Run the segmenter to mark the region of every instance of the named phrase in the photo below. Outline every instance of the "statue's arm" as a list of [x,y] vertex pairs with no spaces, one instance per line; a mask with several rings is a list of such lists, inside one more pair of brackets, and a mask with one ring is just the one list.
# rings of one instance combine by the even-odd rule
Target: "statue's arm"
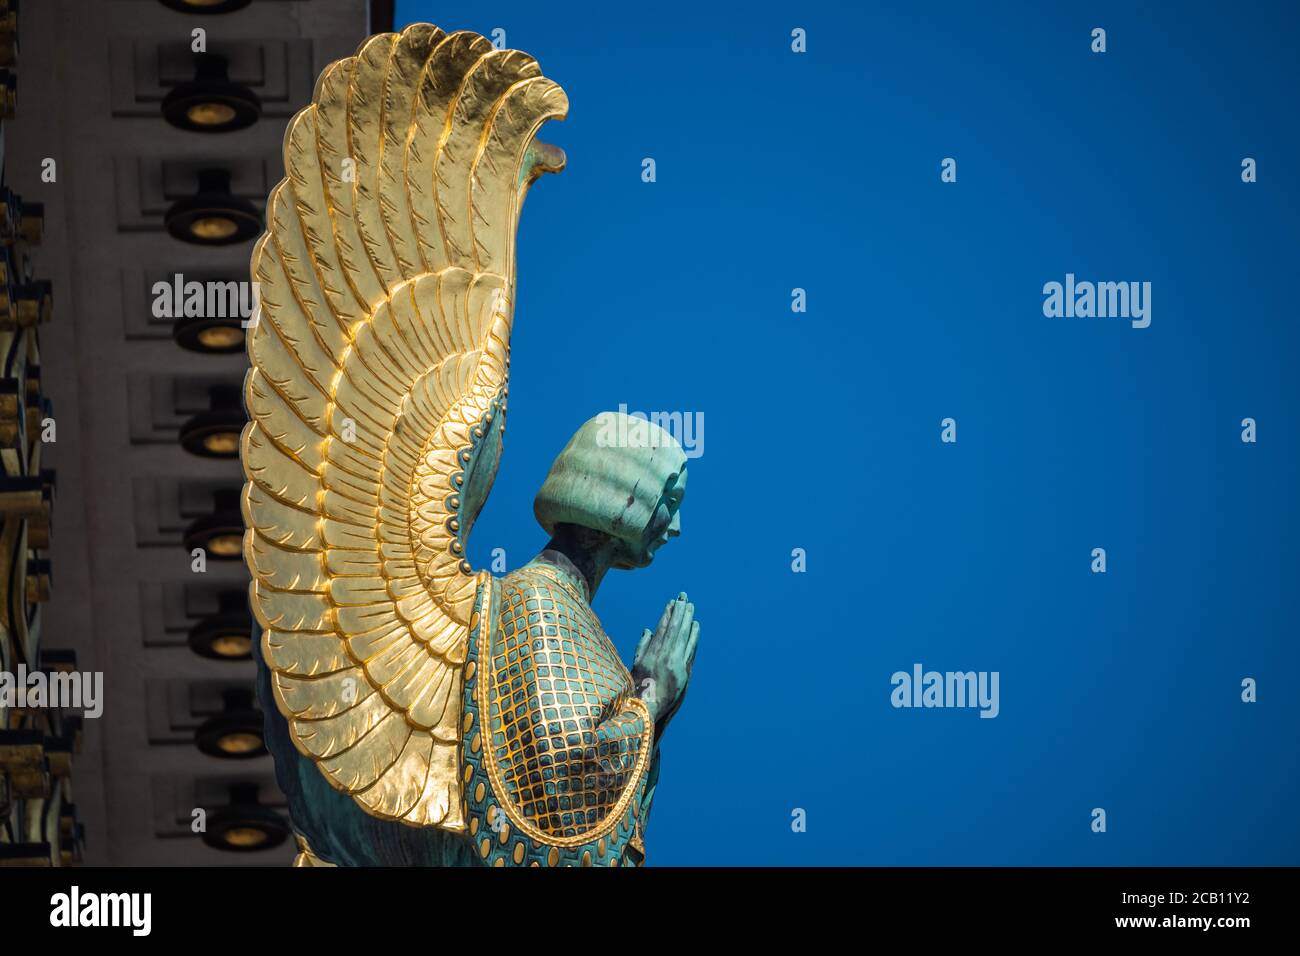
[[598,786],[621,791],[631,771],[635,768],[640,751],[651,737],[647,731],[653,729],[653,723],[644,709],[635,709],[628,707],[595,725],[593,731],[594,747],[584,750],[584,779],[589,787],[593,778]]
[[592,730],[595,745],[584,752],[583,786],[605,792],[598,801],[603,805],[612,806],[627,787],[634,788],[631,798],[636,826],[625,852],[632,862],[640,866],[645,856],[643,836],[659,770],[659,751],[655,725],[643,701],[635,698],[635,704],[629,701],[624,709],[597,723]]

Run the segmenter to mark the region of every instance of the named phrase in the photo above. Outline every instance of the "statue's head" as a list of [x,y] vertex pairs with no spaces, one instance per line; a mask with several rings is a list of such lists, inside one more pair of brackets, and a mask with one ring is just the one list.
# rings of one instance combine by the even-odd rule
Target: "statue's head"
[[635,568],[649,566],[658,548],[680,533],[680,508],[687,484],[686,457],[678,442],[668,432],[648,420],[614,412],[604,412],[588,421],[574,434],[555,461],[534,502],[534,512],[543,529],[552,535],[560,524],[570,524],[604,534],[615,541],[615,568]]

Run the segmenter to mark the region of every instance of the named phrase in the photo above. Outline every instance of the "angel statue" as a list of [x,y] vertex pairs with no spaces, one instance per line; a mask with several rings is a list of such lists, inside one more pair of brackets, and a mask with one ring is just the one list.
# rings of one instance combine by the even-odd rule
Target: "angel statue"
[[540,174],[563,169],[564,153],[533,138],[543,122],[566,114],[567,96],[526,53],[499,49],[477,34],[419,25],[373,38],[320,75],[312,102],[289,123],[284,146],[285,177],[267,199],[267,229],[251,256],[260,305],[251,327],[245,397],[250,420],[243,434],[245,550],[253,611],[262,631],[258,672],[268,741],[300,844],[296,865],[641,865],[645,827],[658,776],[660,738],[685,695],[700,631],[685,593],[668,602],[654,630],[645,630],[629,672],[590,606],[607,569],[644,567],[679,529],[687,459],[673,437],[645,419],[603,414],[582,425],[557,458],[535,500],[535,515],[550,539],[533,561],[501,578],[473,570],[465,559],[467,538],[493,483],[502,450],[515,284],[515,230],[525,193]]

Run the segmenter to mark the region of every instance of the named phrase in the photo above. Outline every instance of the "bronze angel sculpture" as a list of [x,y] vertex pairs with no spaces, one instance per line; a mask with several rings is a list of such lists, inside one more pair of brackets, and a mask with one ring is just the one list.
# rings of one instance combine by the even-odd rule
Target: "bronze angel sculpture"
[[524,196],[536,177],[563,168],[563,152],[534,139],[544,121],[565,116],[568,99],[527,54],[497,49],[480,35],[418,26],[368,39],[353,57],[331,64],[319,77],[312,103],[291,121],[283,145],[286,175],[267,200],[267,228],[251,258],[260,306],[251,327],[245,399],[250,419],[243,436],[245,544],[252,607],[261,629],[259,681],[270,747],[300,843],[299,865],[639,865],[644,858],[643,834],[658,774],[660,736],[685,694],[700,630],[685,594],[669,602],[655,630],[645,630],[629,672],[590,608],[606,569],[646,567],[660,545],[679,532],[687,458],[672,437],[644,419],[610,428],[610,412],[583,425],[558,457],[535,501],[535,514],[551,540],[531,563],[499,579],[468,566],[465,542],[494,480],[502,449],[515,285],[515,232]]

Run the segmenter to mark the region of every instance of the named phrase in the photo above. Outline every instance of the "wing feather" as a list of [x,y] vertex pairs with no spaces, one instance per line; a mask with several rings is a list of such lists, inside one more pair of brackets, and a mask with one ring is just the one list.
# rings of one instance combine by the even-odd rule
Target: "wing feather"
[[414,825],[462,829],[459,763],[461,693],[469,618],[479,583],[464,559],[464,538],[479,503],[463,500],[474,458],[503,417],[514,280],[514,239],[521,200],[539,162],[531,141],[543,121],[565,115],[565,95],[525,53],[495,50],[483,37],[420,25],[367,39],[354,56],[327,66],[316,83],[312,103],[289,122],[284,141],[285,178],[267,198],[267,231],[253,251],[252,270],[260,304],[248,338],[251,367],[244,386],[250,420],[243,437],[245,556],[254,580],[249,590],[276,699],[298,749],[370,814]]

